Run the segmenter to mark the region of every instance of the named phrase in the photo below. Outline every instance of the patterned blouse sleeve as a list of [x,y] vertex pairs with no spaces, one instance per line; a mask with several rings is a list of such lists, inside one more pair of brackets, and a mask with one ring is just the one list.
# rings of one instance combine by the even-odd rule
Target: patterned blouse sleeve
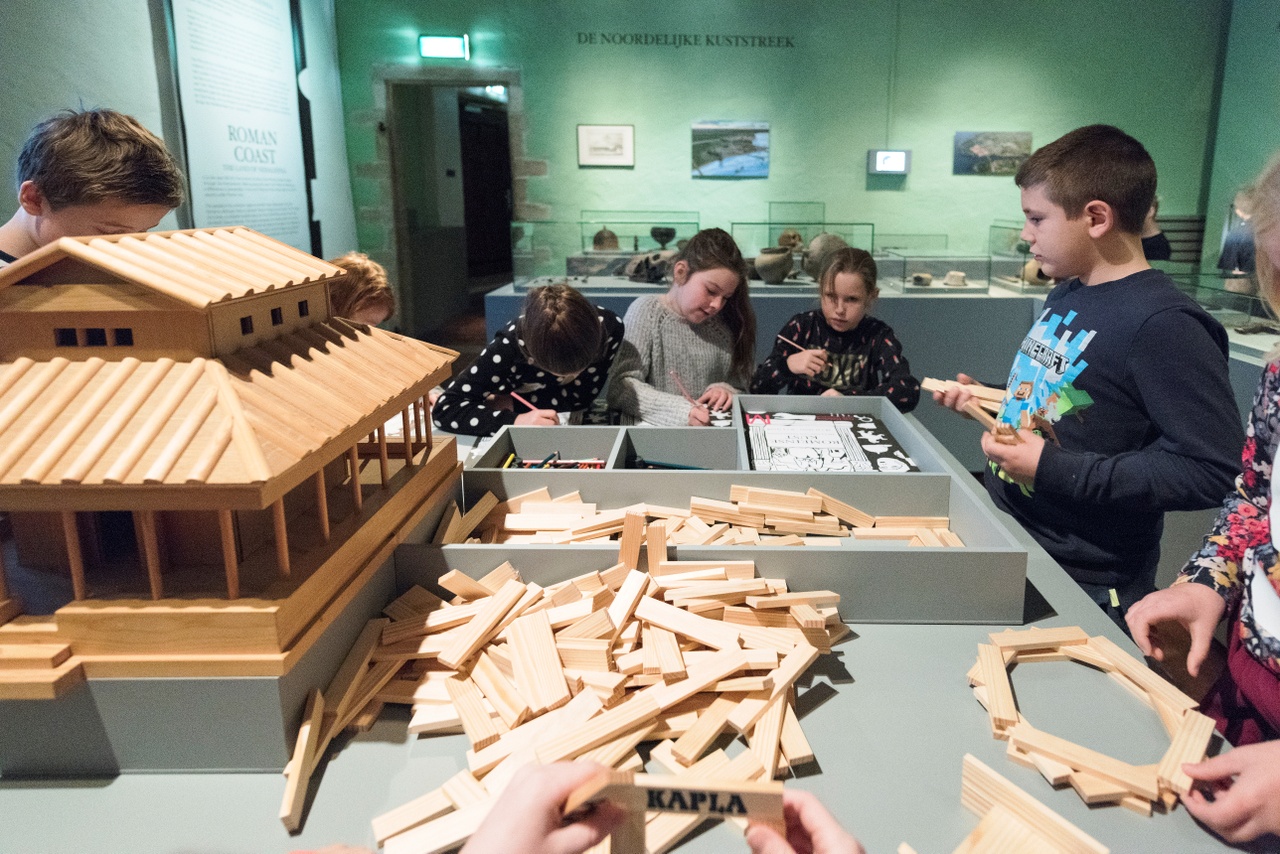
[[1242,453],[1242,473],[1236,478],[1236,491],[1227,496],[1211,530],[1200,548],[1185,565],[1175,583],[1200,583],[1212,588],[1232,604],[1242,595],[1238,572],[1241,559],[1248,548],[1267,542],[1270,538],[1269,510],[1271,490],[1271,474],[1276,440],[1280,435],[1280,406],[1276,400],[1280,389],[1280,363],[1272,362],[1266,366],[1251,412]]
[[497,334],[471,365],[456,376],[445,386],[433,409],[433,421],[438,428],[453,433],[465,435],[488,436],[497,432],[502,426],[514,423],[515,413],[510,410],[495,408],[487,400],[488,396],[508,392],[513,389],[513,370],[523,357],[516,346],[513,326],[509,326]]
[[921,390],[919,382],[911,373],[908,361],[902,354],[902,347],[891,328],[885,325],[873,341],[871,351],[872,371],[878,383],[866,394],[886,396],[903,413],[911,412],[918,404]]
[[794,348],[782,341],[780,337],[786,337],[798,342],[802,340],[802,330],[799,322],[801,315],[796,315],[789,320],[775,338],[772,350],[769,355],[757,368],[750,384],[750,389],[753,394],[778,394],[791,385],[795,377],[787,367],[787,358],[794,352]]

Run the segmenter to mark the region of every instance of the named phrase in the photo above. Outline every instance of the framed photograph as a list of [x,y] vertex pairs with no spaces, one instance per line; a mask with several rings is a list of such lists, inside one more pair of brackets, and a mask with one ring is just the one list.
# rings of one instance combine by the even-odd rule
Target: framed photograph
[[953,161],[953,175],[1014,175],[1032,152],[1032,134],[1028,132],[956,132],[954,136]]
[[767,178],[769,173],[769,124],[764,122],[721,121],[705,121],[692,124],[692,178]]
[[635,167],[634,149],[634,125],[577,125],[578,143],[578,163],[580,167]]

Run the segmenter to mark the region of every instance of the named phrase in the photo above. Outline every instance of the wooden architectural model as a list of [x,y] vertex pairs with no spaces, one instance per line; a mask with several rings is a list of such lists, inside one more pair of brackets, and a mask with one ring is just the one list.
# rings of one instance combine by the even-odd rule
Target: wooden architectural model
[[[1195,711],[1197,703],[1104,636],[1090,637],[1076,626],[1050,629],[1009,630],[990,634],[991,644],[979,644],[979,659],[968,675],[976,696],[988,712],[994,737],[1009,742],[1008,756],[1013,761],[1039,771],[1053,786],[1070,785],[1087,804],[1117,803],[1143,815],[1150,815],[1156,803],[1169,810],[1190,787],[1191,779],[1181,771],[1182,764],[1201,761],[1205,757],[1214,729],[1213,719]],[[1019,715],[1009,680],[1008,667],[1019,661],[1077,661],[1105,672],[1158,714],[1172,742],[1158,765],[1134,766],[1037,729]]]
[[[516,569],[505,563],[478,580],[452,570],[437,582],[447,600],[414,586],[384,609],[385,619],[372,622],[327,690],[316,694],[309,708],[314,725],[300,733],[280,817],[290,829],[298,827],[306,779],[328,742],[369,705],[376,711],[385,701],[413,706],[410,733],[465,733],[471,742],[467,768],[438,789],[373,820],[374,835],[388,854],[448,850],[468,838],[519,766],[582,757],[621,771],[642,770],[637,744],[660,741],[649,754],[685,787],[701,790],[774,792],[768,781],[815,758],[796,717],[793,687],[817,657],[849,633],[835,609],[839,597],[831,592],[788,593],[785,582],[756,576],[754,561],[669,561],[661,524],[645,527],[634,513],[620,543],[617,564],[545,588],[521,581]],[[668,851],[705,818],[705,811],[644,812],[642,841],[649,851]],[[743,735],[750,748],[732,761],[714,744],[726,732]]]
[[[159,233],[60,239],[0,271],[0,511],[8,511],[19,565],[70,577],[71,601],[48,615],[23,616],[5,581],[12,566],[0,570],[0,699],[52,697],[88,667],[103,675],[279,674],[308,632],[407,521],[421,517],[426,496],[457,473],[452,442],[433,448],[423,396],[449,373],[454,352],[331,316],[327,289],[343,270],[243,227]],[[60,664],[19,671],[15,660],[34,645],[62,650]],[[392,418],[402,424],[401,458],[390,460],[383,427]],[[359,445],[372,447],[377,463],[361,464]],[[227,657],[243,656],[244,669],[226,663]]]

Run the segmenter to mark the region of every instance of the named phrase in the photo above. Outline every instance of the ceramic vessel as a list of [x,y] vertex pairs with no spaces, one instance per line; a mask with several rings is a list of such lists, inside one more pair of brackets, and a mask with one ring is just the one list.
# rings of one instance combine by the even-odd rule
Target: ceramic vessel
[[943,281],[943,285],[949,287],[963,287],[967,286],[967,282],[966,277],[963,271],[952,270],[947,273]]
[[924,287],[931,286],[933,278],[931,274],[927,273],[916,273],[912,275],[912,285],[918,287]]
[[793,262],[791,249],[787,247],[769,247],[761,250],[755,261],[756,270],[763,281],[769,284],[780,284],[792,270]]
[[1022,268],[1022,280],[1027,283],[1032,284],[1047,284],[1052,280],[1046,274],[1045,276],[1039,261],[1030,258]]
[[594,250],[605,251],[618,250],[619,244],[617,234],[606,227],[602,227],[593,237],[592,246]]
[[672,227],[655,226],[650,229],[650,235],[659,245],[661,249],[665,249],[668,243],[672,241],[676,235],[676,229]]
[[779,235],[778,242],[779,246],[788,248],[795,252],[803,251],[804,245],[804,240],[800,233],[795,228],[787,228]]
[[848,243],[839,235],[823,232],[811,240],[803,264],[803,268],[813,279],[818,280],[827,257],[831,253],[840,249],[848,247]]

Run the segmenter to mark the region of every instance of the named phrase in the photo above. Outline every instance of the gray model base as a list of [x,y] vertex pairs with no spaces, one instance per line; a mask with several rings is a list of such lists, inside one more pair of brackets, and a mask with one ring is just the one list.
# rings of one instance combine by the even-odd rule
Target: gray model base
[[0,702],[0,775],[6,778],[21,776],[97,776],[122,772],[195,771],[280,771],[290,759],[307,692],[328,682],[363,627],[393,595],[395,581],[394,560],[387,560],[339,617],[286,675],[279,677],[129,678],[90,679],[62,698],[54,700]]

